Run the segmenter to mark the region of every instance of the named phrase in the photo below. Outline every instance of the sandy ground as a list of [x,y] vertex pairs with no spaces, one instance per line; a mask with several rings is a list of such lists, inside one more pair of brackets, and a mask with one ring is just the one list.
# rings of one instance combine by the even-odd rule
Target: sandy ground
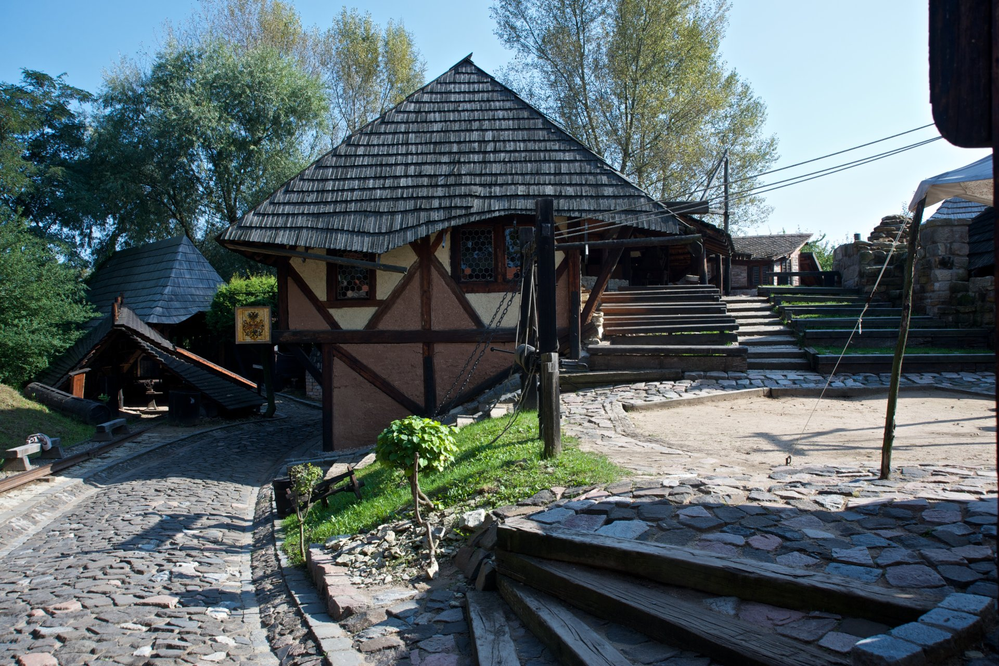
[[[764,474],[793,454],[793,465],[828,464],[880,464],[887,398],[883,396],[858,398],[825,398],[817,405],[816,398],[744,398],[628,414],[638,434],[689,454],[693,460],[707,458]],[[899,397],[892,467],[916,464],[957,464],[996,469],[996,437],[995,402],[989,398],[936,391],[902,392]]]

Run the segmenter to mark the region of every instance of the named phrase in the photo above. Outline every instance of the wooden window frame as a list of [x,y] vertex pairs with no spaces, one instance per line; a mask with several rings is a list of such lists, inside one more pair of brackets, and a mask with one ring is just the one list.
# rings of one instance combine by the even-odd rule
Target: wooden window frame
[[[339,282],[338,277],[341,264],[327,263],[326,278],[326,300],[322,304],[329,308],[376,307],[382,303],[384,299],[378,300],[377,295],[377,270],[368,268],[368,281],[370,298],[341,299],[337,298],[337,294]],[[375,261],[376,257],[369,253],[358,252],[353,254],[360,254],[368,261]]]
[[[516,229],[533,225],[525,221],[520,221],[514,218],[509,218],[499,221],[466,224],[453,230],[451,236],[451,274],[453,279],[465,293],[485,293],[508,292],[513,280],[506,277],[506,266],[507,252],[505,231],[511,228]],[[460,256],[461,244],[461,232],[466,229],[491,229],[493,241],[493,265],[494,279],[489,281],[462,281]]]

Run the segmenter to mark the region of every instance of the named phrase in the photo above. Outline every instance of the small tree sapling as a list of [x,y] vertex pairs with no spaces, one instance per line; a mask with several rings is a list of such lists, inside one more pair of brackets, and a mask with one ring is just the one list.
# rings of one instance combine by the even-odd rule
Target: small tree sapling
[[323,479],[323,473],[320,468],[310,463],[305,463],[290,467],[288,475],[291,482],[291,498],[298,518],[299,534],[299,547],[302,560],[306,560],[306,552],[305,548],[306,536],[305,523],[312,504],[312,496],[314,488]]
[[414,504],[415,519],[418,524],[424,524],[419,510],[421,504],[433,506],[432,502],[419,488],[419,470],[426,468],[440,471],[453,460],[457,450],[454,435],[454,428],[430,419],[417,416],[410,416],[403,419],[394,421],[377,437],[376,458],[382,465],[402,470],[410,483]]

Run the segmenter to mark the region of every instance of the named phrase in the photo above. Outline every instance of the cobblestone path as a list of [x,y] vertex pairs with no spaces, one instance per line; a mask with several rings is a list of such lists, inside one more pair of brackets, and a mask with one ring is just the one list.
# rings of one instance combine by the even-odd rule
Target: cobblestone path
[[318,434],[318,420],[312,411],[284,420],[254,423],[198,435],[106,471],[87,482],[95,491],[74,497],[72,506],[13,548],[0,543],[0,659],[6,663],[71,665],[105,662],[127,664],[235,663],[276,664],[263,630],[250,569],[253,515],[257,489],[289,451]]

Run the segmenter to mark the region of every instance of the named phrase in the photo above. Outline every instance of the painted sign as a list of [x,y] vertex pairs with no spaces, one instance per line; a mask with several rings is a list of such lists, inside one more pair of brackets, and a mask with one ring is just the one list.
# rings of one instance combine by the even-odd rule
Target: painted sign
[[271,344],[271,308],[262,306],[247,306],[235,308],[236,337],[235,344]]

